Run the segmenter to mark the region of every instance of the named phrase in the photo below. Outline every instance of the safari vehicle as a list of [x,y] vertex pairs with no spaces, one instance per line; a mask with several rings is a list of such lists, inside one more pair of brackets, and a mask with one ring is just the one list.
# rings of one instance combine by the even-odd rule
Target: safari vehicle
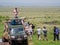
[[[11,45],[17,45],[19,43],[20,44],[20,43],[24,45],[28,45],[28,39],[23,26],[20,19],[19,19],[19,22],[16,22],[14,21],[15,19],[11,20],[12,21],[7,23],[8,24],[8,31],[7,31],[5,29],[4,34],[6,32],[6,34],[3,36],[2,40],[4,42],[8,41]],[[4,37],[6,36],[7,38]],[[7,35],[7,36],[6,35]]]

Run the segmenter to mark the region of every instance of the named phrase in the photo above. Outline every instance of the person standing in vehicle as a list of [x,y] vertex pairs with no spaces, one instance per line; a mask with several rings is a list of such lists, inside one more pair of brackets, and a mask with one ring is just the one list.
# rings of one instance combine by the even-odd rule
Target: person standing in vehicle
[[43,31],[44,39],[42,40],[48,40],[47,37],[47,30],[45,26],[43,27]]
[[13,11],[15,19],[16,18],[18,18],[18,11],[16,7]]
[[56,39],[59,40],[59,30],[55,25],[54,28],[54,42]]
[[41,34],[41,30],[39,26],[37,29],[37,31],[38,39],[41,40],[41,36],[40,38]]

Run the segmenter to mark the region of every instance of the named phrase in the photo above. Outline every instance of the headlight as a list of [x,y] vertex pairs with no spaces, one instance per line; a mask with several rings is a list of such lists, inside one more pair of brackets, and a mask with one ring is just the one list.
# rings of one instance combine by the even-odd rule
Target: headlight
[[15,38],[15,36],[11,36],[11,38]]
[[24,35],[24,37],[27,37],[27,35]]

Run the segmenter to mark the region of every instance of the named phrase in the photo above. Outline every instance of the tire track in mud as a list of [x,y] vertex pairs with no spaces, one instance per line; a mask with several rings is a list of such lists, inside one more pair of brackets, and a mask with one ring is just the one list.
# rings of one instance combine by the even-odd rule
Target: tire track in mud
[[[11,45],[7,42],[0,42],[0,45]],[[29,41],[28,45],[33,45],[33,42],[31,41]]]
[[29,40],[29,44],[27,45],[33,45],[35,44],[31,41],[33,40]]

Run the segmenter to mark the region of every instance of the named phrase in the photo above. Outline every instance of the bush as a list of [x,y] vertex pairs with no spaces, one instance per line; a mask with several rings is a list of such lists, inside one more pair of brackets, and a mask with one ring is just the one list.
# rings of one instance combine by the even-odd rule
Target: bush
[[0,16],[0,22],[4,21],[5,19],[9,19],[9,17],[7,16]]
[[60,21],[58,20],[52,20],[54,21],[44,22],[44,24],[60,24]]

